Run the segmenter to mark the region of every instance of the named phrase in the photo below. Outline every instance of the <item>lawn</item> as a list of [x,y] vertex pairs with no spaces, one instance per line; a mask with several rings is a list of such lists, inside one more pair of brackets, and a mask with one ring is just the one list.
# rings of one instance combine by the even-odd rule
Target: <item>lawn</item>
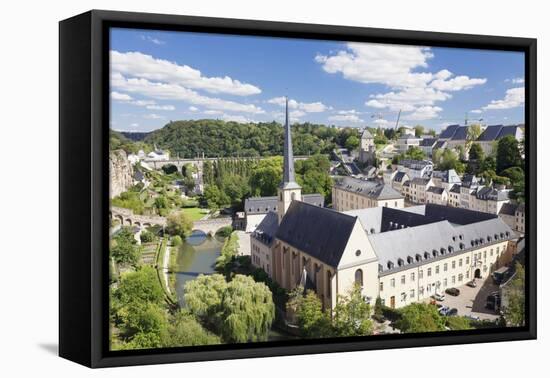
[[196,207],[192,207],[194,208],[184,208],[182,209],[184,213],[190,217],[193,221],[199,220],[203,217],[208,213],[208,209],[204,209]]

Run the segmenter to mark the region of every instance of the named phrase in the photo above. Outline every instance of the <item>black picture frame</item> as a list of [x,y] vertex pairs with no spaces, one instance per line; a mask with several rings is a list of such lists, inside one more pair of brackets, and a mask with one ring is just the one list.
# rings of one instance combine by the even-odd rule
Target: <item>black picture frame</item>
[[[90,367],[102,367],[290,355],[489,342],[535,339],[536,335],[536,100],[536,70],[537,66],[536,39],[320,25],[167,15],[93,10],[60,22],[59,85],[59,170],[59,219],[59,356]],[[108,146],[109,100],[108,29],[114,27],[295,38],[391,43],[499,50],[520,51],[525,53],[526,191],[527,195],[526,240],[526,327],[402,335],[382,335],[378,337],[304,340],[133,351],[110,352],[108,345],[108,259],[104,258],[108,247],[108,232],[105,221],[108,217]]]

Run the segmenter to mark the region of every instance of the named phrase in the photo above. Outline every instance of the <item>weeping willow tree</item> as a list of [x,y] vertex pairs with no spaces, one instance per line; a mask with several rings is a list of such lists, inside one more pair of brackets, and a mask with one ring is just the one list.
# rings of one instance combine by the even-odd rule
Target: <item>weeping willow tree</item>
[[242,275],[236,275],[230,282],[226,282],[222,275],[215,274],[207,276],[202,275],[186,284],[184,291],[184,298],[189,311],[199,318],[206,326],[222,337],[225,342],[233,342],[261,341],[267,339],[269,330],[275,318],[275,309],[271,292],[265,284],[256,282],[250,277]]

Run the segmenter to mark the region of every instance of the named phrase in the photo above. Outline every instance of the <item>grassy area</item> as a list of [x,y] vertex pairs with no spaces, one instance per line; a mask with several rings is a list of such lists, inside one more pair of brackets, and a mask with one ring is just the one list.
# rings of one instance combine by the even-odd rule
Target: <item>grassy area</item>
[[207,214],[209,210],[196,207],[192,207],[194,208],[183,208],[182,211],[191,218],[192,222],[193,221],[199,220]]

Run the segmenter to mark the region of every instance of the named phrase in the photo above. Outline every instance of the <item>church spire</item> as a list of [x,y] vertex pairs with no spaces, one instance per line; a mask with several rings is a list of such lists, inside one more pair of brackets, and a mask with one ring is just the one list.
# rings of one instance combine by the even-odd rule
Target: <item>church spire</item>
[[288,101],[288,97],[285,97],[285,109],[284,142],[284,161],[283,178],[282,187],[299,187],[295,180],[294,163],[291,132],[289,118]]

